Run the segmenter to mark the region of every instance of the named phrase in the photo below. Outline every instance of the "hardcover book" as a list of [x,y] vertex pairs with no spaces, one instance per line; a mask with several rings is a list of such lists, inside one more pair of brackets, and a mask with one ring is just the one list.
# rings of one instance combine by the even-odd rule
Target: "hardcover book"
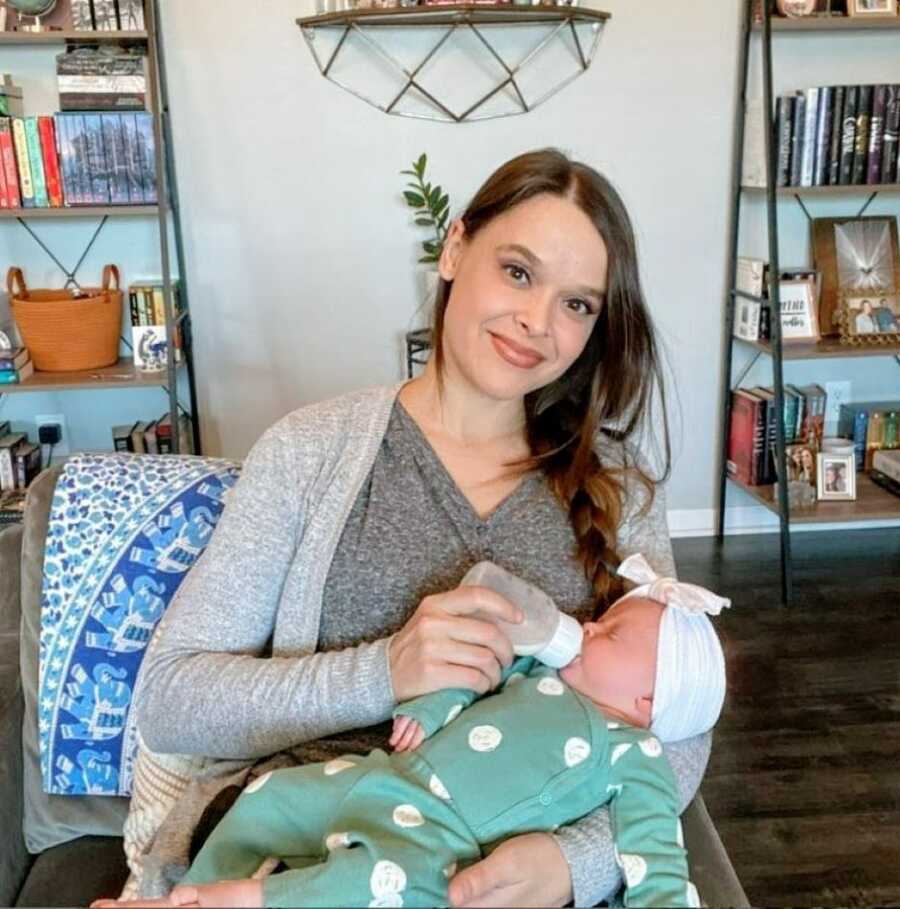
[[16,154],[13,142],[11,119],[5,117],[0,119],[0,167],[3,171],[6,184],[6,192],[9,208],[18,208],[22,206],[22,202],[19,189],[18,169],[16,163]]
[[110,205],[110,199],[108,167],[104,146],[101,114],[84,114],[84,121],[88,158],[88,175],[91,188],[91,198],[94,205]]
[[867,174],[867,162],[870,133],[870,123],[872,110],[873,92],[873,85],[861,85],[859,89],[859,95],[856,119],[856,135],[851,182],[855,185],[865,183]]
[[855,156],[857,112],[860,86],[852,85],[847,87],[845,95],[845,103],[843,119],[843,131],[841,143],[840,180],[840,185],[850,185],[852,181],[854,156]]
[[790,186],[801,186],[803,156],[804,152],[803,143],[804,127],[806,118],[806,99],[803,92],[797,92],[795,97],[793,122],[792,127],[791,168]]
[[831,124],[833,112],[834,94],[834,87],[827,86],[820,89],[816,129],[816,152],[813,185],[819,186],[827,184],[829,172],[828,166],[829,162],[828,158],[831,142]]
[[0,438],[0,491],[11,491],[16,489],[15,453],[16,447],[28,441],[25,433],[11,433]]
[[732,405],[726,468],[728,476],[748,485],[757,485],[759,455],[764,437],[764,402],[756,395],[745,389],[737,389],[732,394]]
[[819,384],[812,384],[798,388],[805,398],[804,419],[801,435],[801,441],[819,451],[824,432],[824,418],[826,407],[826,392]]
[[885,131],[882,152],[882,171],[879,182],[884,183],[900,182],[900,173],[898,173],[898,140],[900,140],[900,85],[888,85],[886,95]]
[[831,137],[828,160],[828,175],[827,184],[832,185],[838,185],[840,180],[840,173],[841,151],[843,128],[843,118],[846,88],[845,86],[836,86],[832,106],[832,114]]
[[12,118],[12,125],[13,136],[19,180],[22,207],[29,208],[35,207],[35,194],[32,180],[24,118]]
[[72,21],[73,29],[77,31],[94,31],[94,25],[91,0],[70,0]]
[[138,159],[143,193],[143,203],[148,204],[153,204],[157,202],[156,168],[155,142],[152,119],[152,115],[148,113],[136,113]]
[[117,0],[118,17],[120,29],[124,31],[142,31],[146,29],[143,4],[143,0]]
[[805,120],[803,130],[803,145],[801,173],[801,181],[800,185],[805,187],[812,186],[815,177],[816,157],[816,129],[818,121],[818,106],[820,91],[818,87],[812,87],[805,90],[806,105],[805,110]]
[[43,165],[41,145],[36,117],[26,117],[24,121],[29,164],[34,192],[35,207],[42,208],[49,208],[49,203]]
[[129,203],[127,163],[125,152],[124,137],[121,114],[102,114],[101,119],[103,128],[104,146],[109,173],[110,200],[113,205],[125,205]]
[[63,207],[63,193],[54,123],[54,119],[49,116],[39,116],[38,121],[38,127],[48,199],[51,207]]
[[788,186],[790,181],[791,133],[794,103],[795,99],[793,95],[782,95],[777,98],[776,105],[776,115],[777,131],[779,139],[778,156],[777,187]]
[[882,153],[885,135],[885,122],[888,85],[881,84],[875,87],[873,97],[872,115],[870,121],[870,130],[868,154],[867,177],[865,182],[869,184],[878,184],[881,179]]

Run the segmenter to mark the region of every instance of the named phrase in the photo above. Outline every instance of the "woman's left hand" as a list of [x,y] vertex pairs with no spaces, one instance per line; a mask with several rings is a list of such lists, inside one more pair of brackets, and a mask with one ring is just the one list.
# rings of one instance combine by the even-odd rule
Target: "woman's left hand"
[[554,838],[546,833],[532,833],[514,837],[504,842],[485,858],[457,873],[450,882],[449,901],[453,909],[473,909],[477,907],[537,907],[564,906],[573,899],[571,880],[568,864]]

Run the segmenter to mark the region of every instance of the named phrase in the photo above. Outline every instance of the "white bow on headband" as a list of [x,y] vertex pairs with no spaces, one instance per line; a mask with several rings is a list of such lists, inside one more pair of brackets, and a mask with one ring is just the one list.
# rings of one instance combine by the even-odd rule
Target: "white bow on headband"
[[666,605],[676,606],[688,614],[719,615],[722,609],[731,607],[731,600],[700,586],[657,575],[642,554],[634,554],[625,559],[619,566],[617,574],[640,585],[640,589],[631,591],[626,596],[642,595]]

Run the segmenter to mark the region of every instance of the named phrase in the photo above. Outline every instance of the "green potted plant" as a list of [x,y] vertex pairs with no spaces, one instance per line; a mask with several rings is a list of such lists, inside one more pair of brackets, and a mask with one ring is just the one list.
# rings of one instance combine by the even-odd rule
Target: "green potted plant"
[[436,266],[447,236],[449,216],[449,195],[445,193],[440,185],[434,185],[426,179],[427,155],[423,152],[412,165],[412,169],[400,171],[402,175],[412,178],[403,193],[406,205],[414,211],[416,226],[430,228],[430,237],[421,242],[422,254],[417,260],[419,264],[426,266],[422,271],[423,298],[418,311],[423,310],[426,324],[430,323],[430,317],[439,278]]

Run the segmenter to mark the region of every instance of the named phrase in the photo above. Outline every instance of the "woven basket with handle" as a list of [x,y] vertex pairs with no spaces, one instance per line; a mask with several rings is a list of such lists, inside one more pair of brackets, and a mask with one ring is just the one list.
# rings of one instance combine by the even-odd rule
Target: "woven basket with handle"
[[113,365],[117,362],[123,311],[119,269],[114,265],[106,265],[103,272],[102,286],[98,288],[81,288],[80,292],[67,289],[28,289],[21,269],[16,267],[9,268],[7,281],[11,310],[24,345],[29,351],[36,370],[56,372],[87,370]]

